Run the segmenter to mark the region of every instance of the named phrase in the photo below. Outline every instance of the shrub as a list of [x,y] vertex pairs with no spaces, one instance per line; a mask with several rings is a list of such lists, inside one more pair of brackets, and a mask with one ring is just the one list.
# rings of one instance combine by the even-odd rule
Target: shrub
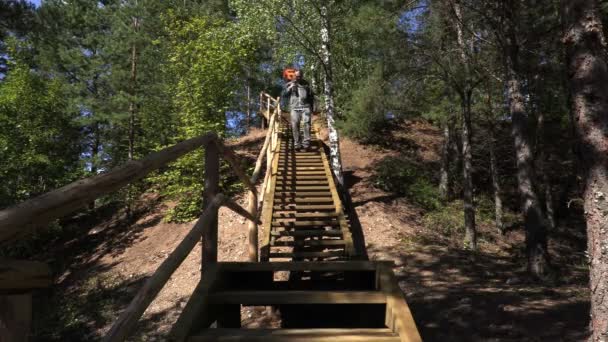
[[437,187],[431,181],[429,176],[417,165],[407,160],[396,158],[387,158],[379,163],[373,180],[376,187],[397,194],[406,196],[413,202],[428,210],[434,210],[441,207],[440,199]]
[[356,85],[345,105],[346,110],[344,116],[344,120],[339,122],[339,127],[344,134],[355,139],[366,142],[377,142],[383,139],[382,132],[388,127],[387,112],[388,93],[381,74],[377,70],[363,81]]

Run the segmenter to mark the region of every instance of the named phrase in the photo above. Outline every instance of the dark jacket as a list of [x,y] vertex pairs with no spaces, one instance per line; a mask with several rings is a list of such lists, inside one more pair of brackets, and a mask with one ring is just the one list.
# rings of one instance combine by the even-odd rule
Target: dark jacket
[[[302,80],[296,81],[296,80],[286,83],[282,92],[281,96],[283,101],[283,105],[288,104],[290,110],[307,108],[313,111],[314,101],[314,94],[309,84],[306,80],[300,79]],[[294,86],[289,89],[290,84],[294,84]]]

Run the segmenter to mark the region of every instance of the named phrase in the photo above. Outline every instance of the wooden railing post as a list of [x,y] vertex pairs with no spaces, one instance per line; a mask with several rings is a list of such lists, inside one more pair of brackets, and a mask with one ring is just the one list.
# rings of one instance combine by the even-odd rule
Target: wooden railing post
[[[220,163],[219,158],[219,149],[214,141],[206,145],[205,154],[205,176],[203,196],[203,211],[207,208],[216,194],[219,193],[219,183],[220,179],[219,174]],[[216,210],[207,229],[203,232],[202,241],[202,270],[205,271],[205,266],[218,261],[218,212]]]

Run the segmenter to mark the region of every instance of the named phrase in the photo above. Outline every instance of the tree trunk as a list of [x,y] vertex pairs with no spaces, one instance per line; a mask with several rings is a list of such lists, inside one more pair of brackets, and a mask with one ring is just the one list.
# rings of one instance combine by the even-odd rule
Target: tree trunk
[[503,208],[502,197],[501,193],[502,193],[499,177],[496,159],[495,150],[495,135],[492,128],[490,131],[490,140],[489,144],[490,158],[490,168],[493,190],[494,195],[495,211],[495,224],[498,230],[504,235]]
[[463,104],[463,123],[462,127],[463,165],[463,192],[464,212],[465,234],[464,247],[473,250],[477,249],[477,237],[475,217],[475,209],[473,191],[473,184],[472,175],[473,171],[471,143],[471,92],[464,93]]
[[449,184],[450,180],[449,173],[449,160],[450,152],[451,136],[450,127],[448,122],[444,123],[443,135],[444,139],[442,148],[441,157],[441,163],[440,176],[439,189],[440,195],[442,200],[447,201],[449,198]]
[[518,187],[521,198],[521,208],[525,226],[526,236],[527,267],[529,272],[536,277],[543,278],[551,273],[547,245],[547,235],[542,211],[536,189],[536,183],[534,171],[534,158],[527,114],[525,110],[525,101],[522,92],[518,64],[519,47],[516,34],[517,16],[515,12],[516,0],[511,0],[506,7],[506,29],[505,64],[509,109],[512,121],[512,133],[515,147]]
[[[130,93],[129,116],[128,139],[128,160],[133,160],[135,151],[135,136],[136,114],[137,106],[135,102],[135,98],[137,90],[137,48],[134,42],[131,48],[131,63],[130,86]],[[133,28],[136,33],[138,26],[138,19],[134,17],[133,22]]]
[[246,133],[249,133],[250,128],[251,112],[251,87],[249,83],[249,81],[247,81],[246,89],[247,95],[246,114]]
[[536,144],[537,157],[535,158],[537,161],[537,171],[541,178],[541,184],[544,194],[544,205],[547,228],[551,230],[554,230],[556,226],[552,190],[550,179],[547,173],[546,165],[548,158],[548,156],[545,151],[544,134],[544,114],[542,111],[538,114],[537,123],[537,139]]
[[461,102],[463,118],[462,123],[462,146],[463,168],[463,191],[464,213],[464,222],[465,230],[464,247],[473,250],[477,249],[477,236],[475,218],[475,209],[473,191],[473,182],[472,177],[473,169],[471,143],[472,130],[471,119],[472,83],[470,71],[470,61],[468,57],[466,42],[464,35],[464,19],[459,1],[454,1],[453,6],[455,17],[455,25],[461,60],[463,64],[465,76],[464,89],[460,91]]
[[330,23],[328,9],[324,3],[321,7],[321,52],[325,69],[323,75],[326,112],[327,122],[329,137],[330,161],[332,169],[338,183],[342,186],[344,185],[344,180],[343,176],[339,142],[339,135],[335,126],[335,113],[333,87],[332,62],[330,43]]
[[592,0],[565,0],[563,13],[567,28],[564,40],[567,50],[568,72],[572,96],[572,106],[577,131],[580,141],[582,161],[585,171],[585,184],[584,201],[588,238],[588,250],[590,265],[591,310],[590,327],[592,331],[591,342],[608,341],[608,91],[606,87],[608,83],[608,68],[606,54],[606,44],[597,2]]

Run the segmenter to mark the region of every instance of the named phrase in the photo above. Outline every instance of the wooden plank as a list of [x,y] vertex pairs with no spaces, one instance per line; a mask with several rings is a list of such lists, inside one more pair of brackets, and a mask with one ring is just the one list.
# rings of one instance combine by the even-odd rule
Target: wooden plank
[[355,250],[351,232],[344,213],[344,209],[335,184],[332,171],[330,167],[329,162],[325,153],[322,153],[322,156],[324,167],[328,181],[328,184],[330,188],[334,202],[338,219],[340,223],[340,227],[343,232],[343,236],[346,242],[345,248],[347,255],[354,256],[358,254]]
[[280,213],[275,213],[273,214],[273,218],[333,218],[337,217],[335,213],[330,212],[330,213],[325,212],[309,213],[282,213],[278,212]]
[[18,293],[27,292],[36,289],[46,288],[52,286],[52,277],[50,268],[45,264],[40,262],[5,259],[0,259],[0,293]]
[[208,310],[209,298],[209,292],[215,288],[218,282],[218,264],[211,264],[204,270],[204,274],[198,284],[178,318],[177,322],[173,325],[170,334],[170,340],[174,342],[180,342],[185,340],[193,331],[194,323],[197,322],[197,328],[206,327],[215,320],[213,313]]
[[291,230],[271,231],[271,235],[279,237],[284,237],[288,236],[293,237],[318,237],[325,236],[342,237],[343,233],[341,230],[333,229],[331,230],[297,230],[295,231]]
[[275,199],[274,204],[285,203],[333,203],[333,199],[330,197],[301,197],[289,198],[275,197]]
[[[203,210],[207,209],[211,204],[214,197],[219,192],[220,172],[219,148],[217,144],[210,144],[206,150],[204,159],[205,167],[203,201]],[[209,264],[217,262],[218,228],[218,210],[210,214],[208,228],[202,231],[201,240],[202,238],[202,259],[201,263],[203,268]]]
[[318,185],[320,186],[301,185],[295,184],[297,185],[292,185],[286,184],[288,185],[278,185],[277,184],[276,189],[280,192],[287,190],[295,190],[296,192],[305,191],[329,191],[329,187],[328,186]]
[[[258,261],[258,224],[257,220],[250,220],[248,224],[248,249],[249,261]],[[272,129],[269,129],[265,137],[264,142],[257,159],[250,181],[254,185],[256,184],[261,173],[263,161],[272,139]],[[254,217],[258,218],[258,194],[256,189],[248,191],[248,204],[247,211]],[[274,125],[277,115],[276,113],[271,115],[269,122],[269,127],[274,127]],[[264,191],[263,186],[261,191]]]
[[282,169],[285,170],[290,171],[294,171],[294,169],[297,173],[300,171],[305,171],[324,170],[323,167],[324,166],[298,166],[286,165],[282,165]]
[[320,185],[327,184],[327,180],[319,181],[309,181],[299,180],[293,181],[277,179],[277,185],[285,186],[294,185]]
[[387,300],[387,311],[390,311],[388,316],[393,320],[386,324],[394,327],[394,332],[398,333],[401,342],[421,342],[422,340],[417,328],[415,322],[394,274],[390,266],[385,264],[378,264],[377,276],[380,289],[386,296]]
[[270,252],[270,258],[318,258],[339,257],[344,257],[344,251],[329,251],[327,252]]
[[325,182],[326,178],[324,175],[278,175],[278,178],[284,181],[292,181],[290,182],[297,181],[314,181]]
[[326,239],[322,240],[309,240],[287,241],[276,241],[272,246],[281,247],[292,247],[296,246],[307,247],[314,247],[337,246],[343,246],[345,242],[343,239]]
[[32,317],[32,296],[30,292],[25,294],[11,295],[0,295],[0,341],[15,342],[25,342],[30,341]]
[[327,191],[325,192],[305,192],[299,191],[301,192],[277,192],[275,196],[280,197],[322,197],[331,196],[331,193]]
[[382,304],[386,303],[386,297],[384,293],[376,291],[226,291],[224,292],[217,292],[210,294],[209,299],[211,303],[216,304],[269,305],[296,304]]
[[302,211],[323,210],[328,210],[335,211],[335,207],[332,203],[332,205],[305,205],[285,204],[282,204],[278,205],[274,205],[274,209],[277,210],[281,210]]
[[290,176],[305,175],[324,176],[325,174],[324,169],[323,171],[317,170],[319,171],[303,171],[299,172],[285,171],[280,170],[278,174],[280,176]]
[[281,222],[273,221],[272,223],[272,227],[305,227],[328,226],[339,226],[340,223],[336,221],[321,220],[317,220],[315,221],[299,221],[285,222]]
[[386,265],[390,267],[394,265],[394,261],[335,261],[327,262],[323,261],[315,262],[274,262],[260,263],[238,262],[220,262],[215,265],[223,272],[257,272],[296,271],[376,271],[380,265]]
[[[271,232],[271,227],[272,215],[275,208],[273,206],[276,189],[276,182],[278,170],[278,166],[279,158],[274,156],[278,151],[280,144],[277,144],[271,155],[273,155],[272,160],[271,169],[266,172],[270,172],[270,177],[267,190],[269,195],[265,197],[263,207],[262,218],[265,235],[261,249],[261,261],[267,261],[270,250]],[[279,127],[281,124],[279,121]]]
[[184,141],[173,146],[151,154],[143,159],[135,161],[130,161],[121,166],[106,173],[83,179],[1,211],[0,212],[0,241],[10,240],[32,232],[36,227],[47,224],[85,206],[93,200],[104,195],[119,189],[130,183],[146,176],[151,172],[218,138],[213,132],[208,134]]
[[381,328],[379,329],[209,329],[195,336],[190,337],[189,342],[206,342],[210,341],[227,342],[245,341],[258,342],[332,342],[340,341],[341,342],[394,342],[399,341],[398,337],[389,329]]
[[137,322],[147,308],[169,279],[174,272],[197,244],[204,230],[209,229],[209,225],[214,214],[226,198],[221,194],[218,194],[203,213],[197,222],[175,249],[161,264],[156,270],[150,278],[148,278],[142,287],[126,309],[122,313],[103,340],[107,342],[124,341],[134,329]]

